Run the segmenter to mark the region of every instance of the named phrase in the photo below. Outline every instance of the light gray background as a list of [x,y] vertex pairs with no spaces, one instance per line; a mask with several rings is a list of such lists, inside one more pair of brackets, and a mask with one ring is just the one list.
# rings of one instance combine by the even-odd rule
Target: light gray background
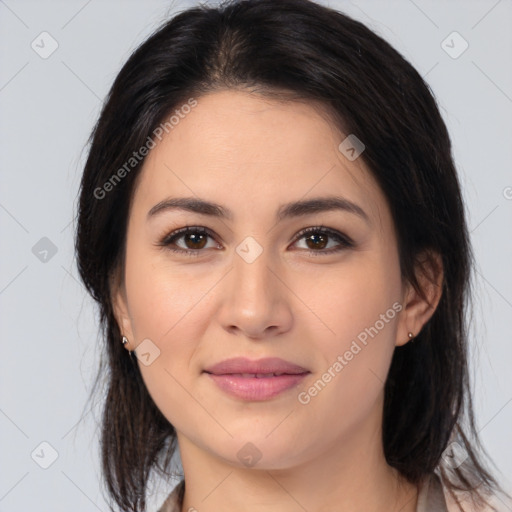
[[[81,417],[98,358],[95,311],[78,280],[73,253],[73,212],[85,152],[83,148],[111,82],[132,50],[170,13],[195,3],[180,1],[42,1],[0,0],[1,57],[0,82],[1,177],[0,200],[1,259],[0,290],[2,357],[0,361],[0,512],[23,512],[34,509],[61,511],[108,510],[101,494],[97,449],[97,427],[92,413]],[[507,489],[512,491],[512,345],[511,341],[512,295],[512,169],[512,1],[340,1],[322,2],[354,16],[385,37],[426,77],[440,104],[454,143],[454,154],[463,183],[471,234],[478,262],[472,354],[477,422],[484,444],[504,475]],[[446,53],[440,43],[455,30],[470,44],[467,50],[455,60]],[[45,30],[60,46],[45,60],[30,45]],[[56,255],[49,252],[45,263],[31,249],[45,236],[57,247]],[[51,452],[39,443],[48,442],[59,454],[49,469],[42,469],[30,455],[40,463],[51,462]],[[169,485],[154,492],[154,507],[170,489]],[[447,39],[453,53],[461,48],[461,40]]]

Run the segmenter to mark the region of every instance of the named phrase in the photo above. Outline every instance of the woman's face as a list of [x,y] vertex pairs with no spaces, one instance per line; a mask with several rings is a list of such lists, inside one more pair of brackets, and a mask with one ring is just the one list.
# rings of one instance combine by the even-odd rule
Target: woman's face
[[[115,297],[116,315],[132,349],[137,346],[138,363],[147,389],[161,412],[177,430],[179,440],[238,466],[254,464],[267,469],[288,468],[331,451],[334,446],[348,448],[357,436],[373,435],[381,423],[383,388],[395,345],[406,342],[408,330],[417,333],[421,326],[405,306],[407,287],[402,286],[395,231],[385,197],[357,154],[341,144],[346,139],[313,106],[294,102],[280,103],[244,92],[222,91],[197,98],[198,103],[148,154],[135,191],[128,223],[124,282]],[[262,366],[262,373],[278,372],[285,375],[255,377],[256,368],[244,364],[218,368],[216,377],[206,371],[214,365],[237,356],[254,362],[266,357],[284,360],[276,367]],[[181,198],[220,206],[180,209],[164,202]],[[186,233],[173,234],[186,227],[203,229]]]

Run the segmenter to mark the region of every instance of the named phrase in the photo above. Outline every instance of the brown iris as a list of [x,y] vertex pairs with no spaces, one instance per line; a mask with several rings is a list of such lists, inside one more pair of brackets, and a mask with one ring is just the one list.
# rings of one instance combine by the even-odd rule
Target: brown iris
[[183,235],[183,237],[188,248],[194,250],[202,249],[206,244],[208,235],[201,233],[190,233]]
[[[328,235],[324,234],[316,233],[317,234],[313,234],[309,235],[306,239],[307,246],[311,249],[324,249],[327,244],[328,239]],[[309,242],[313,242],[313,246],[310,245]]]

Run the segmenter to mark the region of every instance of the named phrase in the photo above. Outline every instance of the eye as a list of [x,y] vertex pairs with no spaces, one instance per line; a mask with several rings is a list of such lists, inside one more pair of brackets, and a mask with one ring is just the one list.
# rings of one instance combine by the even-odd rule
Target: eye
[[[315,255],[322,255],[331,254],[354,246],[353,241],[347,236],[335,230],[321,226],[312,227],[302,230],[297,236],[296,241],[304,240],[308,252]],[[328,247],[331,242],[338,242],[334,246]]]
[[[209,237],[213,239],[212,233],[207,229],[203,227],[194,227],[196,226],[182,228],[171,233],[164,237],[162,241],[158,244],[173,252],[193,256],[197,256],[201,250],[208,248],[212,248],[207,246]],[[216,248],[219,244],[214,245]]]
[[[188,226],[177,230],[165,236],[158,244],[175,253],[179,253],[188,256],[198,256],[203,249],[214,248],[220,249],[220,247],[211,231],[204,227],[194,226]],[[306,245],[305,250],[314,255],[322,255],[331,254],[354,246],[353,241],[347,236],[335,230],[321,226],[317,226],[304,229],[296,235],[294,245],[303,239]],[[208,246],[208,238],[213,239],[213,245]],[[328,247],[332,242],[336,242],[333,247]]]

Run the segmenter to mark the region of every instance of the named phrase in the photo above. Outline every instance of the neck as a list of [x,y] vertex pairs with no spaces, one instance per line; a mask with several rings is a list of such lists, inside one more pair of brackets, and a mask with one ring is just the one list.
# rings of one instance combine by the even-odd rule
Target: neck
[[278,510],[282,512],[296,512],[304,509],[310,512],[321,512],[334,510],[341,512],[380,512],[384,510],[392,512],[415,512],[417,505],[417,487],[400,478],[398,472],[386,463],[382,446],[381,430],[377,422],[367,422],[365,426],[357,425],[352,433],[326,447],[317,456],[292,467],[273,469],[244,468],[217,457],[199,447],[179,432],[178,440],[186,485],[182,510],[208,512],[226,511],[267,512]]

